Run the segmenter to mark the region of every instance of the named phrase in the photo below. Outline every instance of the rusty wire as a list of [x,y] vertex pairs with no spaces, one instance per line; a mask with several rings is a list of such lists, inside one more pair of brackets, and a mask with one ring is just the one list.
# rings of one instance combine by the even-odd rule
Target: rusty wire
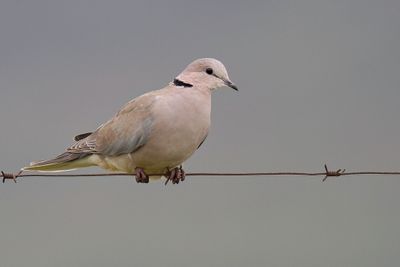
[[[327,165],[324,165],[325,170],[322,172],[290,172],[286,171],[280,172],[202,172],[186,173],[186,176],[323,176],[325,177],[321,180],[324,181],[329,177],[334,177],[356,175],[400,175],[400,171],[361,171],[345,172],[345,169],[340,169],[333,171],[328,169]],[[82,174],[76,174],[54,173],[47,174],[43,173],[29,173],[25,174],[21,171],[15,174],[11,173],[6,173],[1,170],[1,175],[3,183],[7,180],[13,180],[16,184],[17,178],[26,177],[93,177],[116,176],[132,176],[135,174],[123,173],[104,173]],[[160,176],[165,174],[149,174],[149,176]]]

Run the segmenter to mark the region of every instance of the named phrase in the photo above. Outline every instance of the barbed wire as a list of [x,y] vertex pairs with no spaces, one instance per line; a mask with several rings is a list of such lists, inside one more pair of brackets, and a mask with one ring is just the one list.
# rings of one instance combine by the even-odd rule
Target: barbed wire
[[[361,171],[345,172],[345,169],[338,169],[333,171],[329,170],[325,163],[323,172],[292,172],[288,171],[276,172],[200,172],[186,173],[185,176],[325,176],[322,180],[323,182],[329,177],[334,177],[356,175],[400,175],[400,171]],[[107,173],[77,174],[55,173],[24,173],[21,171],[15,174],[13,173],[6,173],[1,170],[1,175],[3,183],[7,180],[13,180],[16,184],[17,178],[28,177],[94,177],[117,176],[134,176],[134,174],[126,173]],[[161,176],[166,174],[147,174],[150,176]]]

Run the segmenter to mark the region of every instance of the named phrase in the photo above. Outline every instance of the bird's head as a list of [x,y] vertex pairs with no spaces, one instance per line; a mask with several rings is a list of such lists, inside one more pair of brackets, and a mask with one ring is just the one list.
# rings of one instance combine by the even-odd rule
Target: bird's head
[[215,59],[211,58],[202,58],[194,61],[187,66],[176,78],[178,80],[190,85],[208,88],[210,90],[214,90],[220,87],[227,86],[235,90],[238,90],[237,86],[230,80],[226,69],[224,65],[219,61]]

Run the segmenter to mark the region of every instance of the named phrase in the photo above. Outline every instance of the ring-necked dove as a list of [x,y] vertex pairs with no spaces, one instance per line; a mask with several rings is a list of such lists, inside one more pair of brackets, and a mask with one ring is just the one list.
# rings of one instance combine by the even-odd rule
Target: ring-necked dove
[[207,137],[210,124],[211,102],[211,92],[219,87],[227,86],[237,90],[236,86],[231,82],[224,66],[220,61],[210,58],[196,59],[190,64],[170,83],[165,88],[147,93],[132,100],[122,107],[116,115],[93,132],[81,134],[75,137],[76,142],[63,153],[56,158],[32,163],[22,170],[51,171],[64,171],[96,165],[109,170],[135,174],[137,182],[147,183],[149,178],[148,174],[161,174],[150,178],[155,179],[164,175],[175,184],[184,180],[185,176],[181,166],[200,146]]

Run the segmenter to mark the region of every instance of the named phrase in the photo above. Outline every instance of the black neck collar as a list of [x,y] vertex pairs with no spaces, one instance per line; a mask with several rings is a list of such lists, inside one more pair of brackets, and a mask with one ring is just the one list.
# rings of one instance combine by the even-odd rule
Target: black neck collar
[[175,78],[173,82],[174,85],[177,86],[189,87],[193,87],[193,85],[188,83],[186,83],[180,80]]

